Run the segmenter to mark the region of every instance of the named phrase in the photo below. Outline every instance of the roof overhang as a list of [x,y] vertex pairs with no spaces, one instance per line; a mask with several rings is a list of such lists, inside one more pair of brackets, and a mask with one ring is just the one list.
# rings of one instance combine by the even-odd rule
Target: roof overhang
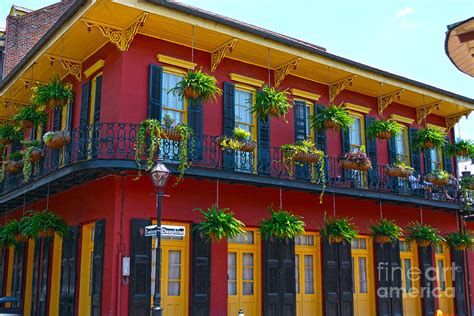
[[446,34],[445,43],[445,50],[447,55],[453,64],[461,71],[473,77],[474,77],[474,17],[448,26],[448,30]]

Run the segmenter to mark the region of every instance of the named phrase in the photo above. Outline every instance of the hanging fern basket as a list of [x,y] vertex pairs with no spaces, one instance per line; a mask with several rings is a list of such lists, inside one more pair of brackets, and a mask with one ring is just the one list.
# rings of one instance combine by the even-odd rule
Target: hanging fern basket
[[23,167],[23,162],[21,161],[9,161],[6,166],[6,172],[10,174],[14,174],[20,171]]
[[391,132],[387,131],[382,131],[378,133],[377,136],[378,139],[382,139],[386,140],[392,138],[393,136],[393,134]]
[[18,233],[14,235],[15,242],[16,240],[18,243],[22,243],[28,241],[28,237],[21,233]]
[[44,230],[39,230],[38,233],[38,237],[41,238],[54,237],[55,233],[54,229],[48,228]]
[[162,130],[161,135],[160,133],[161,138],[166,139],[168,139],[174,141],[180,141],[182,140],[182,136],[178,130],[172,127],[164,127]]
[[186,87],[188,88],[184,89],[184,94],[185,98],[190,99],[198,99],[200,97],[200,93],[199,90],[195,89],[191,87]]
[[391,242],[391,240],[389,236],[376,236],[374,239],[376,243],[381,244],[386,244]]
[[467,245],[458,245],[453,248],[458,251],[463,251],[467,249]]
[[417,240],[416,242],[419,247],[425,248],[431,245],[433,243],[429,240]]
[[413,174],[413,172],[414,171],[403,168],[397,168],[387,167],[386,169],[386,173],[388,176],[404,178],[406,179],[407,178]]
[[336,244],[342,243],[343,239],[343,237],[341,236],[332,236],[332,235],[328,237],[329,243],[333,243]]
[[347,160],[341,160],[340,163],[341,167],[344,169],[352,170],[367,171],[370,169],[370,165],[365,164],[361,164],[353,161]]
[[24,120],[20,122],[20,124],[24,129],[33,128],[34,126],[34,122],[30,120]]
[[433,177],[427,177],[426,179],[427,181],[432,183],[432,184],[440,186],[444,186],[448,184],[449,180],[450,179],[440,179]]
[[242,144],[242,148],[241,146],[240,151],[247,152],[253,152],[256,148],[257,147],[257,143],[254,141],[244,141]]
[[320,160],[320,155],[312,153],[302,152],[304,151],[299,151],[293,155],[293,160],[303,163],[310,163],[314,164],[319,162],[318,161]]
[[31,163],[35,163],[39,161],[43,156],[43,150],[39,148],[35,148],[30,152],[29,159]]
[[334,120],[325,120],[324,123],[325,128],[328,129],[337,129],[339,128],[339,124],[338,123],[333,121]]

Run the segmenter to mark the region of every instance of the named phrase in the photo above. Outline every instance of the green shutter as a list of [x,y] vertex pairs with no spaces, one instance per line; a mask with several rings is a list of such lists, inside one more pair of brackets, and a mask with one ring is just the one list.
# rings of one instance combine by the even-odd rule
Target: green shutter
[[152,64],[150,66],[149,81],[149,85],[148,108],[148,118],[156,119],[161,120],[162,95],[162,90],[163,72],[162,67]]

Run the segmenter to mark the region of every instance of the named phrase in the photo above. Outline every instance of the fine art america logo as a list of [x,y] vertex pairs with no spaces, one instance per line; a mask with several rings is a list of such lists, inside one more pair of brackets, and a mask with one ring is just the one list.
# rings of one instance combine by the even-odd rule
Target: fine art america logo
[[[448,298],[455,298],[455,287],[448,287],[446,281],[446,277],[450,273],[454,281],[456,273],[462,273],[462,268],[453,263],[452,267],[447,267],[440,269],[432,267],[422,270],[417,267],[411,267],[405,270],[400,267],[389,267],[387,263],[379,263],[377,267],[378,278],[381,282],[382,286],[378,288],[377,292],[378,298],[389,298],[406,297],[415,298],[419,297],[424,298],[435,298],[440,297],[441,292],[443,297]],[[405,281],[403,287],[392,286],[395,282],[401,285],[402,275]],[[383,286],[383,284],[393,284],[389,286]],[[414,285],[420,283],[419,287]]]

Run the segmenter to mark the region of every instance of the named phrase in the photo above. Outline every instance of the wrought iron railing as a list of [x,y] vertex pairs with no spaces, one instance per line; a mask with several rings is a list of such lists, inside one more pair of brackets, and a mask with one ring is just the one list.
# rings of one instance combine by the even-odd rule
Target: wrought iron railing
[[[87,127],[74,129],[70,132],[71,140],[63,149],[58,150],[45,148],[43,160],[34,165],[29,183],[33,182],[60,169],[82,161],[95,160],[124,160],[133,161],[135,157],[134,146],[139,124],[117,123],[98,123]],[[203,137],[188,143],[189,155],[193,167],[223,170],[234,172],[259,175],[266,177],[310,182],[316,178],[321,178],[320,165],[313,167],[309,165],[295,165],[291,171],[282,162],[283,155],[279,147],[272,147],[268,150],[256,150],[252,153],[229,150],[223,150],[216,139],[218,136],[203,135]],[[377,172],[373,170],[368,172],[342,170],[338,157],[325,157],[324,177],[327,185],[415,196],[423,198],[459,202],[460,198],[459,183],[453,182],[446,186],[437,186],[425,181],[420,177],[412,177],[405,179],[385,175],[385,166],[377,166]],[[159,154],[168,164],[179,164],[179,142],[163,139]],[[7,175],[2,185],[2,194],[14,191],[28,183],[23,180],[22,172]]]

